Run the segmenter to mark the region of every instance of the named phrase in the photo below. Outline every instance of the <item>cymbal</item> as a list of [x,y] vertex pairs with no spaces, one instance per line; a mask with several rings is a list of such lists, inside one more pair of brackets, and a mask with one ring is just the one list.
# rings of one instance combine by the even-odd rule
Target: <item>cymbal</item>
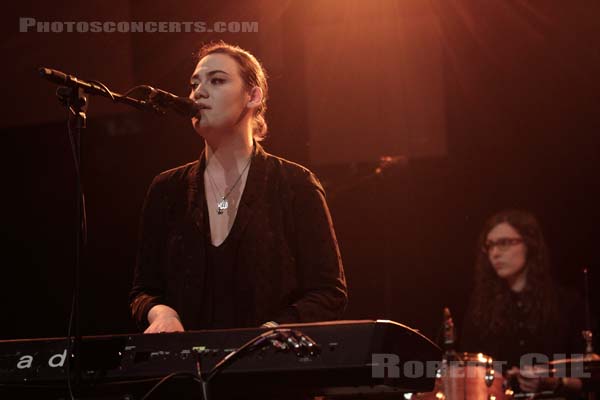
[[579,377],[584,380],[594,382],[600,382],[600,357],[594,353],[583,357],[579,357],[567,359],[563,359],[555,360],[549,363],[550,370],[554,375],[560,371],[571,370],[570,374],[586,374],[579,376],[572,376],[575,377]]
[[600,356],[594,353],[587,355],[582,356],[584,357],[578,357],[566,359],[560,359],[549,362],[549,365],[554,365],[575,364],[594,365],[598,364],[600,367]]

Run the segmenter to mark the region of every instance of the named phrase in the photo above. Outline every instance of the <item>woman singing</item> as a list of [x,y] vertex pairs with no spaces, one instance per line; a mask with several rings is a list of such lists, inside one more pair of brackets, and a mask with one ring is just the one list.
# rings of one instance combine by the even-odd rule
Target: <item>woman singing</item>
[[236,46],[218,42],[200,48],[197,65],[190,79],[191,90],[190,97],[201,109],[192,120],[193,129],[204,139],[205,145],[198,160],[164,172],[155,177],[149,188],[142,212],[139,248],[130,300],[131,312],[137,323],[149,333],[204,329],[245,327],[338,319],[347,304],[347,291],[341,258],[323,189],[314,174],[302,166],[267,153],[259,143],[265,136],[267,129],[265,117],[268,88],[265,71],[253,55]]

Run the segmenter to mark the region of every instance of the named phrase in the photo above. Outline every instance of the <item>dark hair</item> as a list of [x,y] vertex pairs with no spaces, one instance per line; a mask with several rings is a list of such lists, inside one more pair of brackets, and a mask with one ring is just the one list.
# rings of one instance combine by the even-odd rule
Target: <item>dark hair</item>
[[268,88],[266,71],[258,60],[249,52],[243,49],[238,46],[229,44],[223,41],[218,41],[206,44],[201,47],[197,54],[197,61],[198,61],[210,54],[225,54],[231,57],[237,62],[240,71],[240,75],[248,90],[256,86],[262,90],[263,96],[261,103],[255,110],[253,118],[253,135],[255,140],[260,141],[266,137],[267,129],[267,124],[265,119],[265,115],[267,108]]
[[472,318],[472,322],[479,327],[484,335],[514,328],[512,320],[514,316],[508,315],[508,306],[511,300],[511,293],[507,283],[497,275],[490,262],[488,255],[481,250],[489,233],[493,228],[502,223],[507,223],[516,230],[523,237],[527,252],[525,267],[527,271],[526,296],[529,313],[531,319],[528,324],[533,333],[537,333],[556,322],[558,303],[556,292],[556,287],[551,271],[548,249],[539,223],[535,217],[529,212],[521,210],[504,210],[493,215],[485,223],[478,240],[478,253],[475,270],[475,285],[468,318]]

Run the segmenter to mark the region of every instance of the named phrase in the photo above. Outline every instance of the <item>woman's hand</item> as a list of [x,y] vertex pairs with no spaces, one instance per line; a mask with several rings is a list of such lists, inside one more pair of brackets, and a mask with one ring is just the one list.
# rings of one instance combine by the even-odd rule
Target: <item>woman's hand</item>
[[547,373],[547,369],[534,367],[520,369],[516,367],[511,368],[507,373],[508,377],[516,377],[522,391],[526,393],[540,393],[546,391],[556,391],[562,384],[561,379],[556,377],[546,377],[540,376],[543,371]]
[[172,308],[165,305],[157,305],[152,307],[148,313],[148,317],[149,327],[144,332],[145,334],[156,333],[183,332],[184,328],[176,311]]

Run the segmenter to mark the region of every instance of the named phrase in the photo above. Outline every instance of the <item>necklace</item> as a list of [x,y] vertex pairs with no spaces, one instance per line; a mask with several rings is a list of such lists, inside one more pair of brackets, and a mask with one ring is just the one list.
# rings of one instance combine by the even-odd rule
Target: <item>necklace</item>
[[217,186],[214,181],[208,169],[208,164],[205,168],[209,177],[210,182],[213,189],[213,194],[215,201],[217,204],[217,214],[222,215],[227,208],[228,210],[229,204],[227,198],[231,193],[237,185],[241,179],[243,175],[248,168],[252,159],[252,154],[248,161],[238,177],[227,193],[222,196],[220,202],[217,198]]

